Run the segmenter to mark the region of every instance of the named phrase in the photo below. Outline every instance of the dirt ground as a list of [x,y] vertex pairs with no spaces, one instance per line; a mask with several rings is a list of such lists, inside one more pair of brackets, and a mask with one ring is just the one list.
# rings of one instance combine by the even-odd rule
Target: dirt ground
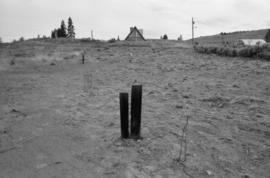
[[[133,43],[121,42],[113,43],[97,42],[93,43],[79,42],[42,42],[37,41],[19,43],[8,46],[2,46],[0,52],[0,178],[64,178],[96,178],[100,177],[131,178],[202,178],[206,177],[225,178],[270,178],[270,62],[240,58],[228,58],[211,55],[196,54],[188,44],[173,42],[155,42]],[[132,84],[143,84],[142,132],[143,140],[120,140],[119,92],[130,92]],[[86,63],[82,66],[81,62],[81,50],[85,50]],[[182,137],[187,118],[186,138]],[[187,146],[185,153],[183,144],[186,139]],[[181,160],[178,159],[182,147]]]

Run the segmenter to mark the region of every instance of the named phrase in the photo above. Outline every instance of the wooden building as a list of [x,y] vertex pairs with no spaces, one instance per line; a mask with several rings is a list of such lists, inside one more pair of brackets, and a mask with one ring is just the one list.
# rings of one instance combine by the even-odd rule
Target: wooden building
[[130,41],[146,41],[144,37],[143,36],[143,31],[142,29],[138,29],[135,25],[134,27],[130,27],[130,32],[126,38],[125,40]]

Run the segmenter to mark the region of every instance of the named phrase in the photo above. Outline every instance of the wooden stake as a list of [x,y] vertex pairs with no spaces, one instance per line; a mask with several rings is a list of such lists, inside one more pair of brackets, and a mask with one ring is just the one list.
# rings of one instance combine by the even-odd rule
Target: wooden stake
[[131,96],[131,138],[136,139],[140,139],[141,137],[140,133],[141,121],[141,117],[142,99],[142,85],[134,85],[133,87],[132,85]]
[[121,93],[119,94],[120,102],[120,118],[121,132],[121,136],[123,139],[127,139],[129,136],[129,114],[128,97],[128,93]]
[[85,56],[83,52],[82,54],[82,64],[86,63],[85,62]]

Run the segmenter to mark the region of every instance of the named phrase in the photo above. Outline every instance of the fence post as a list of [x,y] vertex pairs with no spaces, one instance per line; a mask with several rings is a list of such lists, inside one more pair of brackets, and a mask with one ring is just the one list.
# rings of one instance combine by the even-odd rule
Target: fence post
[[134,85],[133,87],[132,85],[131,96],[131,133],[130,137],[134,139],[140,139],[141,137],[140,133],[141,121],[141,117],[142,99],[142,85]]
[[119,94],[120,104],[120,117],[121,133],[121,138],[126,139],[129,137],[129,114],[128,97],[128,93],[121,93]]
[[85,56],[83,52],[82,54],[82,64],[86,63],[85,62]]

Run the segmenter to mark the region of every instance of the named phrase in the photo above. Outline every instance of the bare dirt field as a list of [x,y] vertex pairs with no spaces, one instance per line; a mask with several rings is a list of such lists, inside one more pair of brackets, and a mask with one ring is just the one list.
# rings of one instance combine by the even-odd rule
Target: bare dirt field
[[[202,178],[206,177],[225,178],[270,178],[270,62],[240,58],[228,58],[195,53],[189,44],[174,42],[154,42],[130,43],[125,42],[107,43],[103,42],[49,41],[28,41],[0,47],[0,178],[7,178],[65,178],[97,178],[101,177],[130,178]],[[132,84],[143,84],[142,132],[143,140],[120,140],[119,92],[130,92]],[[182,151],[182,161],[177,160],[180,153],[180,146],[183,142],[182,133],[188,117],[189,119],[186,132],[187,151]],[[85,50],[86,63],[81,65],[81,50]]]

